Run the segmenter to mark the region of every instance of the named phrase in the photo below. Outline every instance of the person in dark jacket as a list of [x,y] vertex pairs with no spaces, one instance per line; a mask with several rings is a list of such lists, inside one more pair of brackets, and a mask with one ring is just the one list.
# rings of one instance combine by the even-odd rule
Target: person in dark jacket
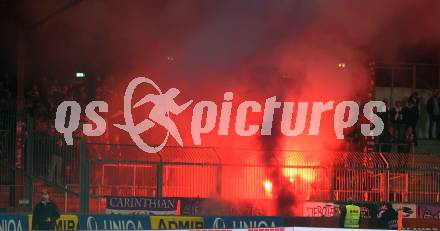
[[391,108],[390,115],[391,119],[395,128],[395,138],[396,140],[400,140],[403,138],[404,134],[404,127],[405,127],[403,115],[403,109],[402,102],[398,100],[398,101],[395,102],[395,105],[392,110]]
[[35,205],[33,212],[32,225],[33,230],[54,230],[55,228],[56,221],[60,216],[60,214],[58,208],[55,203],[54,203],[49,199],[49,195],[47,191],[48,190],[43,190],[41,194],[42,198],[40,202],[39,203]]
[[414,135],[413,130],[411,126],[408,126],[405,131],[405,134],[404,139],[399,141],[398,146],[398,153],[410,153],[413,151],[415,143],[414,140]]
[[[419,114],[418,107],[410,100],[408,100],[408,103],[406,107],[404,107],[403,112],[403,117],[405,125],[406,128],[410,127],[412,128],[413,140],[415,145],[417,145],[417,133],[416,135],[417,129],[417,125],[419,118]],[[406,131],[405,131],[405,135],[406,135]]]
[[419,92],[414,92],[409,96],[408,101],[410,101],[412,103],[418,108],[420,107],[420,99],[418,93]]
[[392,203],[386,203],[386,204],[382,206],[381,210],[377,215],[380,222],[383,228],[388,229],[394,230],[398,228],[397,224],[398,214],[396,210],[395,211],[391,204]]
[[434,126],[434,123],[436,127],[436,131],[437,139],[440,139],[440,101],[439,94],[438,90],[434,90],[431,97],[428,99],[427,104],[427,110],[429,117],[429,139],[433,139],[432,135]]
[[379,137],[379,152],[384,152],[388,153],[391,152],[393,143],[395,142],[394,133],[394,127],[389,127],[385,129]]
[[377,114],[382,120],[384,124],[384,129],[386,129],[391,126],[390,125],[392,121],[391,114],[391,109],[389,107],[389,102],[387,98],[385,98],[381,101],[386,105],[384,106],[386,107],[382,108],[383,112],[377,112]]

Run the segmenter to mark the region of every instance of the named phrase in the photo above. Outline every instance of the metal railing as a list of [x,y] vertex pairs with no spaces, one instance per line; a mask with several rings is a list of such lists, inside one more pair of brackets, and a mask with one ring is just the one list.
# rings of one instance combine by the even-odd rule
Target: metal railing
[[[28,130],[26,139],[25,162],[19,167],[9,164],[0,165],[0,191],[2,198],[10,198],[1,202],[0,207],[21,209],[19,201],[29,197],[31,203],[38,199],[40,190],[44,187],[51,187],[51,194],[63,211],[74,212],[78,210],[100,212],[105,208],[105,197],[111,196],[188,197],[196,198],[253,199],[273,199],[280,187],[285,186],[302,195],[305,200],[316,201],[343,201],[351,197],[358,201],[381,201],[423,203],[440,203],[440,156],[404,153],[316,152],[273,150],[271,154],[277,157],[270,163],[263,161],[264,151],[260,150],[224,149],[205,147],[166,147],[157,154],[146,154],[134,145],[86,143],[76,139],[74,146],[66,146],[56,137],[37,135]],[[15,153],[9,152],[7,156],[14,157],[7,163],[15,163]]]
[[[296,151],[282,151],[278,154],[280,161],[274,164],[265,164],[260,158],[263,151],[233,150],[241,155],[226,153],[218,149],[208,148],[186,148],[166,147],[163,151],[154,155],[145,155],[139,159],[134,159],[135,155],[131,155],[126,159],[91,160],[90,169],[92,179],[91,187],[96,189],[92,197],[101,198],[111,195],[138,196],[189,197],[205,198],[212,197],[247,199],[272,199],[277,186],[286,183],[295,190],[300,190],[306,200],[317,201],[343,201],[351,197],[358,201],[380,201],[423,203],[440,203],[440,156],[403,153],[366,153],[352,152],[337,153],[329,152],[315,153]],[[319,156],[329,156],[328,159],[317,161],[306,160],[305,156]],[[281,175],[281,177],[274,177],[274,173]],[[236,156],[236,159],[226,157]]]
[[51,181],[60,185],[73,184],[79,184],[79,140],[75,138],[75,142],[73,146],[69,146],[64,143],[63,137],[59,137],[47,135],[37,135],[33,137],[32,151],[33,169],[32,174],[35,176],[43,177]]
[[64,146],[62,140],[57,137],[48,136],[34,133],[31,118],[27,119],[27,123],[17,121],[15,115],[0,115],[0,149],[1,153],[0,158],[0,190],[2,201],[0,204],[0,210],[13,211],[25,211],[30,212],[34,201],[38,201],[42,189],[48,189],[54,200],[59,201],[65,193],[78,198],[80,191],[72,191],[64,186],[69,183],[79,183],[80,162],[81,156],[79,150],[81,146],[80,141],[76,139],[75,145],[70,147]]

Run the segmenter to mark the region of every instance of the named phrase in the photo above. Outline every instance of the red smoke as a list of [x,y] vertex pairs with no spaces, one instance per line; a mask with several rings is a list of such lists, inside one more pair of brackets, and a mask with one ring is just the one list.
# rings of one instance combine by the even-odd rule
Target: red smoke
[[[165,91],[174,86],[182,92],[175,100],[179,103],[206,100],[215,101],[220,108],[224,92],[234,92],[233,108],[243,101],[254,100],[263,105],[266,98],[277,96],[278,101],[305,102],[324,101],[363,100],[368,98],[369,80],[368,62],[372,59],[393,60],[399,56],[399,47],[426,44],[439,47],[440,27],[437,18],[440,13],[440,1],[399,0],[391,1],[240,1],[130,1],[129,5],[121,6],[119,1],[85,1],[32,32],[29,51],[34,58],[28,65],[36,73],[67,75],[75,72],[79,68],[107,77],[108,88],[112,90],[112,95],[108,96],[110,123],[122,123],[123,119],[121,114],[123,93],[129,81],[138,76],[146,76],[153,80]],[[240,137],[234,133],[235,113],[233,109],[229,136],[217,136],[218,124],[212,132],[202,136],[203,146],[222,147],[222,162],[275,166],[314,163],[325,166],[332,157],[322,155],[323,151],[336,150],[342,141],[336,140],[333,128],[333,111],[326,112],[321,120],[321,133],[317,136],[308,136],[311,106],[303,135],[296,137],[286,137],[280,133],[279,117],[282,109],[276,109],[272,136]],[[268,167],[263,173],[238,166],[232,166],[222,173],[223,198],[234,199],[245,193],[251,198],[268,198],[277,199],[273,207],[280,213],[292,213],[297,203],[307,198],[297,182],[310,186],[321,180],[322,176],[312,170],[299,171]],[[193,144],[189,129],[192,112],[191,108],[178,117],[173,117],[181,131],[184,144],[188,146]],[[286,160],[282,150],[315,150],[302,156],[299,163]],[[159,143],[165,131],[159,127],[143,137],[151,143]],[[108,131],[110,137],[119,136],[122,143],[131,143],[130,137],[109,126]],[[262,113],[248,114],[248,123],[257,124],[262,123]],[[137,122],[148,114],[148,106],[135,112]],[[36,18],[32,7],[24,7],[30,19]],[[139,90],[133,101],[143,96],[150,89],[146,88]],[[243,151],[257,148],[259,152]],[[346,64],[346,68],[339,68],[340,63]],[[171,138],[169,145],[177,145]]]

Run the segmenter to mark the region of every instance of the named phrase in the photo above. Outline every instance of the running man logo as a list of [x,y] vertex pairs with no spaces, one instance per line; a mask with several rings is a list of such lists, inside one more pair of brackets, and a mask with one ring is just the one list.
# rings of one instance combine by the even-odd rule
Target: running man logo
[[[137,146],[145,152],[150,153],[155,153],[161,150],[166,144],[170,135],[174,138],[179,145],[183,147],[183,141],[176,125],[170,117],[170,114],[179,115],[192,104],[193,100],[190,100],[180,106],[175,102],[175,98],[181,93],[177,88],[172,88],[163,93],[156,83],[149,79],[144,77],[139,77],[132,80],[126,89],[124,97],[124,114],[125,124],[112,124],[116,127],[128,133]],[[77,101],[64,101],[58,106],[56,114],[55,127],[58,132],[64,134],[65,140],[68,145],[73,145],[73,133],[79,126],[81,107]],[[87,136],[98,136],[103,135],[106,129],[106,124],[104,119],[96,113],[95,108],[100,112],[108,112],[108,104],[103,101],[92,101],[86,106],[85,113],[88,118],[96,124],[95,130],[92,124],[83,124],[83,133]],[[156,125],[164,127],[167,131],[166,135],[160,145],[156,146],[150,146],[139,136]],[[150,102],[154,105],[151,110],[148,117],[136,125],[133,119],[132,110],[143,105],[148,102]],[[141,84],[147,84],[152,86],[157,91],[157,95],[152,93],[146,95],[132,106],[132,100],[135,89]],[[71,113],[70,120],[66,128],[65,123],[67,112],[70,107]]]
[[[169,114],[177,115],[183,112],[193,101],[191,100],[182,105],[177,105],[174,99],[180,92],[177,88],[171,88],[163,94],[161,90],[152,80],[144,77],[138,77],[129,83],[124,96],[124,116],[126,123],[125,125],[117,124],[113,125],[127,132],[135,143],[144,151],[150,153],[155,153],[162,149],[167,142],[169,135],[171,135],[177,142],[181,146],[183,146],[183,142],[178,129],[176,125],[169,116]],[[140,136],[143,133],[156,125],[157,124],[165,128],[167,132],[166,136],[161,144],[157,147],[150,146],[144,142]],[[149,114],[149,119],[144,120],[138,124],[134,125],[132,114],[132,109],[137,108],[148,102],[154,103],[154,105]],[[134,91],[139,84],[144,83],[149,84],[155,88],[158,94],[148,94],[132,106],[131,102]]]
[[166,230],[189,229],[200,229],[204,228],[204,222],[202,217],[195,217],[175,216],[152,216],[150,217],[151,225],[152,230],[153,229]]
[[[245,101],[238,104],[235,117],[235,133],[240,136],[252,136],[258,134],[262,136],[271,136],[273,127],[275,110],[282,110],[282,117],[280,126],[274,126],[280,128],[280,132],[286,136],[299,136],[305,132],[307,118],[310,110],[310,123],[308,135],[315,136],[319,134],[322,114],[328,111],[334,111],[334,131],[337,139],[344,139],[344,129],[355,125],[359,117],[360,105],[354,101],[301,102],[278,102],[276,95],[266,99],[264,105],[256,101]],[[177,116],[190,107],[194,100],[186,100],[181,106],[174,101],[181,92],[176,88],[170,88],[164,93],[153,80],[143,77],[137,77],[130,82],[126,89],[124,97],[124,116],[125,124],[112,124],[116,127],[128,133],[135,144],[143,151],[149,153],[157,153],[166,145],[170,134],[180,146],[184,145],[179,129],[171,116]],[[192,115],[189,128],[194,145],[198,146],[202,145],[202,135],[212,132],[218,126],[218,136],[225,136],[229,135],[232,112],[233,100],[234,96],[233,92],[225,92],[223,98],[224,102],[220,105],[213,101],[203,100],[195,103],[192,107]],[[73,145],[73,132],[78,129],[82,110],[81,105],[75,101],[64,101],[57,108],[55,123],[56,130],[63,135],[67,145]],[[82,125],[84,136],[100,136],[105,133],[107,126],[105,119],[98,114],[109,111],[109,103],[102,101],[91,101],[84,110],[86,116],[90,122]],[[364,117],[370,121],[361,125],[361,133],[365,136],[377,136],[381,134],[384,128],[384,121],[374,113],[386,111],[386,105],[380,101],[371,101],[362,105]],[[149,145],[141,136],[156,125],[165,128],[167,132],[158,146]],[[149,102],[153,105],[147,117],[142,121],[135,124],[132,112],[137,108]],[[133,94],[140,84],[146,84],[153,87],[155,92],[146,94],[143,98],[132,104]],[[246,124],[248,111],[254,113],[261,113],[262,120],[256,124]],[[291,129],[295,106],[298,107],[295,125],[295,129]],[[70,108],[70,117],[66,123],[67,112]],[[308,110],[309,104],[312,108]]]

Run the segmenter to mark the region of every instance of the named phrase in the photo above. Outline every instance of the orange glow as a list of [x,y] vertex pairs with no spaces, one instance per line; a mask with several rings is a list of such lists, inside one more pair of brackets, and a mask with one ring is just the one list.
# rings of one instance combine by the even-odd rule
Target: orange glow
[[265,191],[266,191],[266,194],[271,194],[272,192],[272,182],[269,180],[265,180],[263,183]]
[[292,183],[297,179],[299,178],[304,181],[308,183],[311,183],[315,181],[316,177],[316,172],[313,168],[305,166],[303,167],[299,167],[303,165],[301,165],[288,160],[289,161],[285,161],[285,166],[297,166],[295,167],[284,167],[282,171],[283,172],[283,176],[287,178]]

